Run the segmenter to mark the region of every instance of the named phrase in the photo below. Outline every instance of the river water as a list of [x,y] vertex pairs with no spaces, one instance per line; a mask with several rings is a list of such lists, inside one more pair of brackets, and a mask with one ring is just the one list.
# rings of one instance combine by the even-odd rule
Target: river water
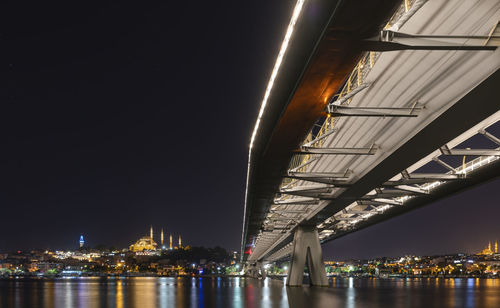
[[283,281],[267,279],[265,281],[248,278],[156,278],[137,277],[133,278],[89,278],[45,279],[0,279],[0,307],[53,307],[57,308],[76,307],[80,308],[95,307],[138,307],[142,308],[161,307],[346,307],[500,307],[500,279],[404,279],[400,278],[388,279],[346,278],[330,280],[331,287],[285,287]]

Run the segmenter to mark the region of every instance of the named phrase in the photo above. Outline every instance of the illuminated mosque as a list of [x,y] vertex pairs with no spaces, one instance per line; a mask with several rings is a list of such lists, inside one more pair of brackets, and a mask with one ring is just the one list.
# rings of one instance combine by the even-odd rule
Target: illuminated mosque
[[482,251],[477,254],[480,255],[491,255],[497,253],[498,253],[498,243],[499,242],[495,241],[495,248],[493,252],[491,245],[491,242],[488,243],[488,247],[483,249]]
[[[164,244],[164,234],[163,229],[161,229],[160,242],[160,246],[155,242],[153,238],[153,228],[151,225],[150,231],[150,235],[142,237],[133,244],[129,246],[129,250],[134,252],[138,252],[148,250],[152,251],[157,250],[164,250],[168,248]],[[174,249],[173,244],[173,238],[170,234],[170,242],[169,249]],[[178,245],[175,249],[184,247],[182,245],[181,237],[179,234],[179,240]]]

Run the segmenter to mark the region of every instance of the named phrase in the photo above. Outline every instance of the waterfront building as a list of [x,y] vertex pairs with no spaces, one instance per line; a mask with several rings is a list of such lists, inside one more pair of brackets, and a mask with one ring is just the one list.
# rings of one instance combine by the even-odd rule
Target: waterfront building
[[151,225],[150,232],[150,237],[146,236],[142,237],[137,241],[134,244],[130,245],[129,250],[135,252],[137,252],[147,250],[156,250],[157,248],[157,244],[153,239],[153,229]]
[[492,250],[491,241],[487,244],[489,245],[477,254],[480,255],[491,255],[495,253],[498,253],[498,244],[496,240],[495,243],[495,248],[496,249]]
[[[133,244],[129,246],[129,250],[133,252],[153,251],[158,250],[163,250],[167,249],[165,242],[165,235],[163,227],[160,232],[160,243],[158,244],[154,241],[153,236],[153,229],[151,225],[150,231],[150,235],[142,237]],[[170,233],[169,239],[170,243],[169,248],[173,250],[173,237]],[[175,247],[175,249],[182,248],[182,239],[179,234],[178,243],[178,247]]]

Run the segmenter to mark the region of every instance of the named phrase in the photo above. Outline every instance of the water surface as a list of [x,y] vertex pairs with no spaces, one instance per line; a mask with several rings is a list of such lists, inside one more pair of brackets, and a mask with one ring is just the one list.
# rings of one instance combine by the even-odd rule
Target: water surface
[[330,280],[330,288],[312,287],[285,287],[283,281],[267,279],[263,281],[249,278],[158,278],[137,277],[133,278],[83,278],[51,279],[0,279],[0,307],[24,307],[37,308],[46,307],[63,308],[70,307],[87,308],[114,307],[118,308],[131,307],[149,308],[158,307],[327,307],[500,307],[500,280],[494,279],[364,279],[346,278]]

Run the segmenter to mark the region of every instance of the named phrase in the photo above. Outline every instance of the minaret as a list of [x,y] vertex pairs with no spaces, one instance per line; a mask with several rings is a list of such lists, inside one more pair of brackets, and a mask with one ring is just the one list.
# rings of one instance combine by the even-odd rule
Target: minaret
[[491,249],[491,241],[489,241],[488,248],[489,251],[493,251]]
[[172,234],[170,234],[170,244],[169,248],[172,249],[173,247],[173,241]]
[[495,253],[498,253],[498,243],[499,242],[495,241]]
[[79,243],[80,247],[83,247],[84,245],[84,239],[82,234],[80,237]]
[[179,234],[179,248],[183,247],[182,246],[181,236]]
[[153,228],[151,224],[150,233],[150,243],[152,246],[153,242]]
[[164,232],[162,227],[161,232],[161,245],[163,248],[164,240]]

